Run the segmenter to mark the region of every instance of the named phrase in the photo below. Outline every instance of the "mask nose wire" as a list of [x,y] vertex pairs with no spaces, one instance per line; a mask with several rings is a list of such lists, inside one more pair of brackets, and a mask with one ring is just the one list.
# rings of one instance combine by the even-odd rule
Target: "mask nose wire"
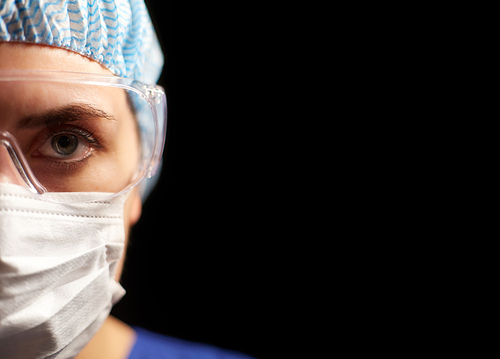
[[[43,193],[47,192],[46,188],[37,180],[23,154],[19,144],[15,138],[9,132],[5,131],[0,131],[0,151],[2,146],[4,146],[8,153],[11,159],[19,174],[24,181],[31,190],[35,193],[43,194]],[[5,166],[0,164],[0,179],[3,177],[1,173]]]

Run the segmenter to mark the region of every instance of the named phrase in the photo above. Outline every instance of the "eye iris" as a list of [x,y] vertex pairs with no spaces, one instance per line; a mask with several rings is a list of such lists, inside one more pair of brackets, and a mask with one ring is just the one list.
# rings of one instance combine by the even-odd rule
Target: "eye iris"
[[52,137],[52,147],[58,154],[63,155],[69,155],[73,153],[76,149],[78,145],[78,140],[77,136],[64,134],[65,135],[60,135]]

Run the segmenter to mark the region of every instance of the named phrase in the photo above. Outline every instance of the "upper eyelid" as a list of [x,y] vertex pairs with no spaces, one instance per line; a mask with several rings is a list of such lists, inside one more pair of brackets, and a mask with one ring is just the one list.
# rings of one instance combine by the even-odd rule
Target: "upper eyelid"
[[79,126],[75,126],[70,124],[63,124],[58,126],[58,128],[47,128],[37,136],[37,139],[33,140],[29,147],[25,147],[24,151],[27,155],[39,153],[41,147],[45,145],[51,138],[59,134],[68,133],[74,134],[80,136],[84,140],[90,144],[90,146],[97,150],[106,148],[102,141],[101,136],[97,135],[93,130]]
[[[76,135],[83,138],[89,148],[91,148],[91,152],[97,149],[103,148],[96,139],[84,138],[87,136],[92,136],[90,132],[84,129],[73,127],[69,127],[67,128],[63,128],[59,130],[51,132],[45,135],[44,138],[39,141],[39,146],[42,146],[36,150],[35,153],[41,153],[42,147],[45,147],[53,137],[62,134],[71,134]],[[45,155],[45,157],[48,157],[53,161],[64,163],[74,162],[78,162],[83,160],[90,156],[90,154],[88,154],[79,160],[73,158],[69,159],[64,157],[53,156],[55,157]],[[77,131],[71,131],[75,129]]]
[[91,144],[91,146],[95,149],[100,149],[104,148],[101,137],[97,135],[96,135],[95,131],[90,131],[87,129],[80,127],[69,127],[71,128],[61,130],[52,135],[52,136],[63,133],[68,132],[72,134],[75,134],[81,137],[86,141]]
[[52,137],[57,135],[66,133],[75,134],[85,138],[86,140],[95,141],[96,139],[94,136],[95,131],[90,131],[84,128],[72,126],[68,127],[62,127],[54,131],[52,131],[46,134],[46,139],[48,139]]

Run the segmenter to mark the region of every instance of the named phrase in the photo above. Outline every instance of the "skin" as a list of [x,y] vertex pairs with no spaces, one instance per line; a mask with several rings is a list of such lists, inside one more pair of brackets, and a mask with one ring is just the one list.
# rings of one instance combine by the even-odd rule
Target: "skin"
[[[81,55],[63,49],[40,45],[4,43],[0,43],[0,69],[41,69],[90,73],[112,75],[110,71],[98,63]],[[105,359],[122,359],[127,357],[135,341],[135,332],[128,326],[110,315],[96,335],[76,358],[81,359]],[[141,199],[135,187],[124,206],[124,219],[126,242],[127,243],[131,227],[139,220],[142,209]],[[19,176],[11,164],[12,163],[4,148],[0,145],[0,166],[2,170],[0,174],[0,181],[19,183]],[[123,153],[124,164],[130,162],[130,158],[138,154],[128,152],[124,149],[116,149],[116,153]],[[121,129],[121,133],[131,141],[133,131],[133,127]],[[118,265],[115,278],[118,282],[121,275],[124,259],[123,255]],[[4,115],[0,120],[4,122],[3,118],[10,118]],[[3,127],[10,125],[2,122]],[[107,103],[102,106],[113,106]]]

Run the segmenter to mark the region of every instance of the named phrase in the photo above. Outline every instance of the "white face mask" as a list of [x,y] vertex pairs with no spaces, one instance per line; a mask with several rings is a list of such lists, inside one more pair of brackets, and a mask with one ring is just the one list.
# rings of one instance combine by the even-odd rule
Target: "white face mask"
[[[121,195],[109,201],[96,203],[60,204],[43,201],[24,187],[0,182],[0,358],[16,359],[21,358],[74,358],[96,333],[110,312],[112,305],[124,295],[125,291],[114,279],[117,264],[123,253],[125,236],[123,215],[125,202],[130,192]],[[57,201],[64,197],[84,201],[92,195],[87,193],[56,193],[43,195]]]

